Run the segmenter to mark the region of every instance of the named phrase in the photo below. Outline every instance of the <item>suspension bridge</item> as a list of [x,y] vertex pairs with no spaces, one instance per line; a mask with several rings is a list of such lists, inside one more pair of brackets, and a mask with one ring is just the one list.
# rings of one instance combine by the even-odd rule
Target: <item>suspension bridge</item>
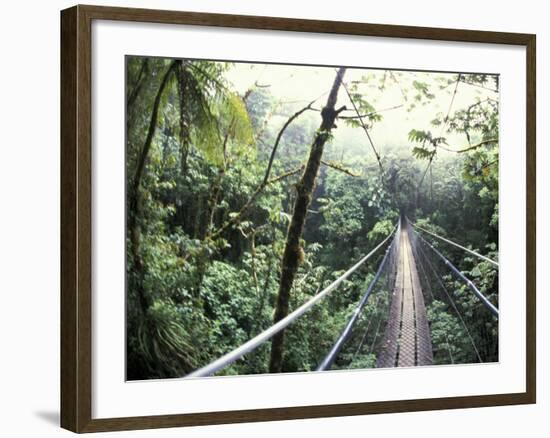
[[[495,297],[489,297],[442,252],[444,247],[455,254],[464,253],[479,260],[498,273],[498,262],[473,250],[415,224],[403,215],[390,234],[371,251],[329,285],[301,305],[288,315],[240,346],[201,368],[187,374],[185,378],[213,376],[258,348],[298,319],[304,317],[317,304],[338,289],[341,285],[370,261],[379,260],[376,271],[339,335],[317,366],[316,371],[324,371],[337,368],[352,368],[358,355],[367,353],[376,359],[373,366],[379,368],[424,366],[436,363],[455,363],[486,362],[488,356],[495,353],[498,342],[492,342],[488,327],[498,327],[499,313]],[[427,311],[428,305],[441,303],[437,309],[445,308],[456,323],[451,330],[432,325]],[[471,323],[472,319],[482,323],[483,333],[474,333]],[[469,356],[465,357],[456,347],[456,342],[468,346]],[[463,288],[458,289],[449,287],[450,277]],[[470,309],[465,310],[461,304],[465,299],[471,303]],[[464,297],[465,290],[469,295]]]

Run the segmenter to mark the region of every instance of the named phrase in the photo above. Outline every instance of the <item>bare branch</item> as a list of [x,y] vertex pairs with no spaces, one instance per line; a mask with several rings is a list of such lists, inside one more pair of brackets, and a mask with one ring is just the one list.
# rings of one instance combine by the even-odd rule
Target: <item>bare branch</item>
[[276,182],[278,182],[290,176],[294,175],[298,173],[304,169],[304,165],[303,165],[299,167],[291,170],[273,178],[269,180],[266,184],[267,185],[272,184]]
[[478,148],[487,144],[496,143],[498,142],[498,139],[490,139],[482,141],[480,143],[461,149],[453,149],[445,147],[441,145],[437,146],[444,150],[449,152],[458,153],[464,153]]
[[[380,170],[383,174],[383,167],[381,162],[381,158],[376,149],[374,145],[368,130],[362,118],[360,116],[359,119],[360,123],[367,136],[372,149],[378,162]],[[360,115],[359,111],[345,83],[342,81],[342,85],[347,94],[349,99],[353,106],[358,117]]]
[[405,105],[402,104],[387,108],[386,108],[368,113],[367,114],[352,116],[339,116],[340,119],[358,119],[367,118],[380,113],[383,112],[398,109],[403,107]]
[[482,174],[483,170],[499,162],[499,158],[498,157],[494,160],[484,164],[481,168],[476,171],[475,174],[478,176]]
[[267,185],[277,181],[298,172],[300,169],[292,171],[287,175],[282,175],[270,181],[269,178],[276,153],[281,139],[285,131],[294,120],[306,111],[310,109],[314,102],[312,101],[305,107],[293,114],[285,123],[279,132],[272,150],[263,180],[237,214],[215,231],[206,237],[215,238],[218,236],[230,227],[240,222],[242,216],[250,207],[254,202],[257,197]]
[[449,118],[452,108],[457,92],[459,83],[462,81],[461,80],[462,75],[459,73],[457,78],[456,83],[452,97],[449,106],[447,113],[443,121],[442,127],[441,130],[440,137],[442,136],[444,132],[449,119]]
[[306,106],[298,111],[289,118],[285,123],[281,129],[278,134],[270,156],[269,162],[263,180],[262,185],[265,185],[268,181],[274,159],[281,139],[285,131],[290,124],[298,117],[306,111],[311,109],[312,106],[315,101],[312,101]]
[[389,72],[390,76],[392,79],[396,84],[400,90],[402,96],[404,101],[406,102],[408,101],[407,96],[402,87],[400,81],[399,81],[391,70],[386,70]]
[[353,177],[357,177],[361,175],[347,168],[340,163],[330,162],[328,162],[321,160],[321,164],[331,168],[338,171],[342,172],[348,175]]

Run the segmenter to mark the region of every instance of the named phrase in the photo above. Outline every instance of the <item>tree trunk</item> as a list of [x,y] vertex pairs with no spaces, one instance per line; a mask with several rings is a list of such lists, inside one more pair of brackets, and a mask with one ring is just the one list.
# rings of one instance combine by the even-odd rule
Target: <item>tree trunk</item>
[[187,69],[183,64],[182,61],[176,61],[177,65],[177,85],[179,105],[179,131],[180,145],[180,168],[182,176],[187,173],[187,165],[190,143],[190,127],[189,108],[185,106],[188,105],[187,99],[188,97],[188,77],[189,73]]
[[127,114],[129,113],[135,102],[142,88],[147,76],[149,67],[148,62],[149,64],[149,58],[144,58],[142,62],[134,88],[130,92],[127,99]]
[[143,260],[140,253],[141,235],[139,220],[142,205],[141,192],[141,182],[148,156],[157,126],[158,113],[161,99],[169,78],[174,69],[175,64],[173,62],[168,68],[160,84],[153,104],[152,111],[147,134],[144,144],[138,157],[136,170],[129,193],[129,209],[127,223],[128,233],[130,240],[130,249],[135,275],[135,283],[133,286],[138,297],[141,310],[145,313],[150,304],[149,299],[146,295],[143,285],[142,277],[145,270]]
[[[274,318],[274,324],[288,315],[290,293],[297,269],[303,258],[303,250],[300,245],[300,240],[302,236],[307,210],[311,201],[317,175],[321,162],[324,146],[329,138],[339,111],[335,109],[339,89],[345,72],[345,68],[339,68],[325,106],[321,112],[322,120],[320,127],[315,136],[304,172],[297,186],[297,193],[290,225],[288,229],[286,243],[282,261],[280,283]],[[269,371],[274,374],[282,371],[284,344],[284,330],[273,337],[271,351]]]

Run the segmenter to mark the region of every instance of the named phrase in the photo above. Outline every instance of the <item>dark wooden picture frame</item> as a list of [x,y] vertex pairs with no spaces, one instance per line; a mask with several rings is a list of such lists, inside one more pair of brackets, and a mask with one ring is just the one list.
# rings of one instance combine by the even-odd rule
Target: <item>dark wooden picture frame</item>
[[[103,7],[79,5],[61,12],[61,426],[75,432],[88,432],[295,419],[491,406],[536,403],[536,248],[535,244],[536,228],[536,154],[535,150],[536,132],[535,118],[536,104],[536,36],[529,34],[509,33],[294,19]],[[463,42],[473,42],[524,46],[526,50],[526,122],[527,202],[526,217],[526,391],[520,393],[326,405],[169,415],[92,419],[92,171],[91,138],[92,134],[91,49],[92,40],[91,27],[93,20],[107,20],[290,31]]]

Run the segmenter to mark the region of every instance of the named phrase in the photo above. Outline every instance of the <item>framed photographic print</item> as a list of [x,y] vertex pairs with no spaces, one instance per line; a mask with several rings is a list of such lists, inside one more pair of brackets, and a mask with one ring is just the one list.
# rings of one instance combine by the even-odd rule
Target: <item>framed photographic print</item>
[[535,403],[535,35],[524,34],[87,6],[76,6],[61,12],[61,426],[76,432],[135,429]]

